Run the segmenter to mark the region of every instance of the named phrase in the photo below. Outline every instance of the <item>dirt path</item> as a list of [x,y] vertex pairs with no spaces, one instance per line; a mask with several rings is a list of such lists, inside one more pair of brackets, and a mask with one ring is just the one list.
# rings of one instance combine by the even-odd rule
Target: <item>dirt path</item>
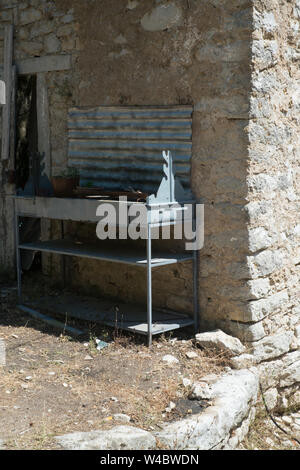
[[[165,421],[176,419],[189,413],[201,411],[200,404],[187,399],[189,388],[183,385],[183,378],[197,380],[202,376],[212,372],[220,373],[226,365],[226,359],[222,357],[210,356],[192,343],[190,331],[186,337],[156,339],[152,348],[148,349],[142,340],[135,336],[125,335],[114,339],[114,332],[93,324],[85,325],[89,332],[82,340],[74,339],[16,310],[14,295],[1,296],[0,317],[0,338],[5,340],[7,360],[5,367],[0,367],[0,439],[4,440],[7,449],[54,449],[57,445],[52,437],[63,433],[98,429],[115,425],[117,421],[114,415],[120,413],[128,415],[132,424],[148,430],[159,429]],[[103,339],[109,343],[108,347],[100,351],[96,349],[95,337]],[[178,359],[178,363],[168,365],[162,358],[169,353]],[[172,412],[165,412],[171,400],[177,405]],[[197,357],[190,360],[186,355],[187,351],[196,351]],[[82,327],[82,322],[70,321],[71,326]]]

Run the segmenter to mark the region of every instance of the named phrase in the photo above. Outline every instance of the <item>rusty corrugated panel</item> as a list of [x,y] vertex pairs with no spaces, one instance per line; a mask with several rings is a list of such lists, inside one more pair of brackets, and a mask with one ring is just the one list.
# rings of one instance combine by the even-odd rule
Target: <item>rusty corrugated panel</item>
[[122,107],[99,107],[91,109],[81,108],[72,108],[69,112],[68,130],[69,138],[68,165],[72,167],[79,168],[82,187],[88,183],[107,189],[126,189],[130,188],[153,192],[157,189],[162,176],[162,151],[171,150],[176,173],[184,186],[189,186],[190,176],[190,166],[192,142],[192,106],[154,107]]

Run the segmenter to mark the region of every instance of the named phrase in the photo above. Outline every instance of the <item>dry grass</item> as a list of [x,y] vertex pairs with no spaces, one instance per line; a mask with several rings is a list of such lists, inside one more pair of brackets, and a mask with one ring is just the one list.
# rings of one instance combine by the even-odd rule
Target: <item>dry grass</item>
[[[170,337],[161,337],[155,340],[150,350],[139,337],[119,334],[113,340],[114,332],[95,324],[83,325],[89,331],[88,335],[80,341],[61,334],[56,330],[16,310],[13,296],[3,300],[0,309],[0,337],[5,340],[7,351],[7,365],[0,370],[0,411],[1,415],[0,438],[4,439],[8,449],[56,449],[55,435],[78,431],[86,431],[109,427],[116,424],[113,418],[114,413],[124,413],[130,416],[132,425],[138,426],[148,430],[160,429],[166,421],[177,419],[190,411],[184,400],[190,391],[182,385],[182,377],[189,378],[194,381],[209,373],[221,373],[227,363],[226,357],[202,351],[194,345],[191,339],[180,337],[176,341]],[[110,341],[110,346],[98,352],[95,346],[95,337]],[[180,362],[171,366],[161,360],[165,354],[173,354]],[[165,409],[171,400],[176,403],[185,403],[183,407],[177,406],[173,413],[166,413]],[[185,352],[195,350],[199,356],[195,359],[188,359]],[[68,320],[69,325],[81,327],[83,322]]]
[[[285,433],[278,428],[273,422],[265,410],[260,410],[257,414],[250,428],[248,435],[240,446],[241,449],[250,450],[299,450],[300,448],[299,443],[293,438],[294,434],[285,424],[284,427],[287,433]],[[276,422],[278,418],[275,414],[274,418]],[[288,414],[287,409],[284,414]]]

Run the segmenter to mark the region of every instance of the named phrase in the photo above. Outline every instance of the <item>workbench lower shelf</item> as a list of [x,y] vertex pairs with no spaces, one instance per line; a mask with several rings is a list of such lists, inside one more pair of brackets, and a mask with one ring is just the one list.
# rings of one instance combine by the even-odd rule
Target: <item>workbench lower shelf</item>
[[[148,335],[148,325],[145,320],[147,317],[147,310],[135,304],[130,304],[118,303],[111,300],[105,300],[88,297],[82,297],[71,295],[64,295],[60,296],[44,296],[35,301],[26,302],[26,306],[30,307],[36,310],[53,314],[54,312],[63,316],[62,321],[66,321],[67,317],[100,323],[104,325],[137,333],[144,335]],[[194,325],[194,319],[185,314],[172,311],[153,310],[152,325],[152,335],[161,334],[176,329]]]
[[[39,251],[51,253],[95,259],[132,265],[147,268],[147,258],[145,255],[145,249],[129,246],[123,246],[117,241],[108,241],[96,243],[86,243],[64,239],[59,240],[39,241],[19,244],[19,248],[24,250]],[[157,267],[193,260],[193,255],[187,252],[183,253],[159,252],[152,253],[151,263],[152,267]]]

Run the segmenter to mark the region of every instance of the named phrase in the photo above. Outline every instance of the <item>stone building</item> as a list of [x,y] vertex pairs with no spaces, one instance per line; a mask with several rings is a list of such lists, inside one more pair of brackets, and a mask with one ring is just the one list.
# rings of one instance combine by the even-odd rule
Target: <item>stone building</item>
[[[37,147],[46,153],[49,176],[66,169],[68,147],[67,114],[70,107],[119,106],[148,106],[193,105],[192,136],[191,186],[196,199],[205,205],[205,244],[200,253],[199,272],[199,298],[201,330],[219,328],[243,340],[268,376],[268,367],[275,360],[285,397],[296,391],[299,380],[299,359],[300,323],[300,81],[300,0],[55,0],[1,0],[1,27],[12,23],[14,27],[13,61],[16,66],[19,88],[31,86],[37,98]],[[135,276],[135,269],[120,269],[103,262],[77,260],[73,261],[69,283],[99,288],[102,293],[139,302],[145,294],[144,278]],[[187,312],[192,309],[192,285],[190,268],[183,266],[162,270],[155,279],[154,304]],[[9,181],[9,171],[14,163],[10,153],[10,159],[1,161],[1,194],[0,257],[2,270],[14,270],[14,252],[12,236],[12,198],[15,188]],[[53,257],[44,262],[53,274],[57,264]],[[266,388],[275,387],[270,378]]]

